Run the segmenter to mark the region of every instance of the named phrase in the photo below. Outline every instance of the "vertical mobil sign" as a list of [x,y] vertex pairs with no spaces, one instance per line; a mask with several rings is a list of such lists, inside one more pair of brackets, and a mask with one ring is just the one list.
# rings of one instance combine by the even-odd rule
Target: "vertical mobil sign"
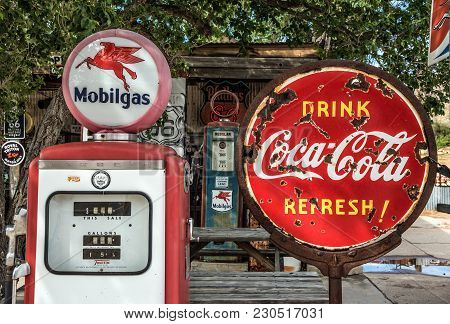
[[320,268],[324,274],[337,278],[346,275],[350,269],[385,253],[400,243],[402,234],[420,214],[430,195],[436,172],[434,165],[430,165],[428,157],[436,159],[436,148],[430,122],[423,108],[410,90],[393,77],[376,68],[355,62],[331,60],[308,64],[290,71],[268,84],[253,101],[241,128],[238,144],[237,164],[240,188],[251,212],[271,234],[271,240],[281,248]]
[[94,132],[105,131],[111,131],[127,133],[136,133],[149,127],[156,122],[166,107],[171,91],[170,69],[164,56],[154,44],[143,36],[130,31],[116,29],[99,32],[88,37],[78,44],[69,57],[65,67],[63,78],[63,90],[65,100],[73,116],[84,126]]
[[450,32],[449,28],[450,20],[450,12],[449,14],[450,0],[432,0],[431,8],[430,29],[430,39],[428,59],[428,65],[434,64],[448,57],[449,57],[450,37]]

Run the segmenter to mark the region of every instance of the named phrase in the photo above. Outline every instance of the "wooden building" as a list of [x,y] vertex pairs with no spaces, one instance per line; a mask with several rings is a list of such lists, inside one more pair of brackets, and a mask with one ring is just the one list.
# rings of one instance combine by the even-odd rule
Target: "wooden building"
[[[202,148],[204,127],[208,122],[219,119],[210,110],[210,99],[218,90],[230,90],[239,97],[239,114],[229,117],[233,121],[241,121],[252,100],[265,85],[275,77],[289,69],[311,61],[318,60],[317,52],[313,45],[307,45],[296,47],[291,47],[285,44],[251,44],[244,51],[240,45],[235,43],[221,43],[204,45],[192,49],[190,53],[186,53],[182,57],[188,65],[188,69],[185,80],[179,78],[174,80],[176,92],[172,94],[169,111],[179,109],[158,129],[152,131],[150,136],[146,134],[140,137],[142,141],[149,141],[172,146],[182,155],[186,157],[191,164],[194,175],[194,183],[191,189],[191,216],[199,225],[201,205],[201,180],[203,155]],[[44,87],[31,97],[27,105],[27,111],[31,116],[34,124],[39,124],[52,98],[61,84],[61,79],[56,79],[48,70],[44,75],[46,83]],[[59,143],[79,141],[81,127],[73,117],[69,124],[65,125]],[[225,97],[217,97],[216,102],[222,105],[225,110],[234,107],[234,99]],[[151,139],[155,134],[159,136],[158,140]],[[243,225],[248,225],[248,220],[244,220]],[[32,138],[31,133],[27,137],[28,141]],[[62,69],[61,65],[51,67]],[[180,136],[185,137],[180,142]],[[173,146],[176,137],[176,147]]]
[[[236,94],[239,99],[239,114],[229,117],[233,121],[241,122],[251,102],[261,89],[271,80],[287,70],[305,63],[318,60],[317,50],[311,45],[296,47],[290,47],[284,44],[254,44],[249,46],[244,54],[239,44],[222,43],[220,44],[210,44],[194,48],[190,54],[183,57],[189,66],[186,87],[186,155],[193,168],[194,182],[191,188],[191,216],[196,224],[200,224],[200,213],[202,201],[201,197],[202,151],[203,136],[204,128],[209,121],[219,120],[211,111],[210,102],[211,98],[217,91],[228,90]],[[221,105],[225,110],[234,108],[234,99],[229,96],[217,97],[215,104]],[[248,226],[250,221],[244,208],[240,223],[244,226]]]

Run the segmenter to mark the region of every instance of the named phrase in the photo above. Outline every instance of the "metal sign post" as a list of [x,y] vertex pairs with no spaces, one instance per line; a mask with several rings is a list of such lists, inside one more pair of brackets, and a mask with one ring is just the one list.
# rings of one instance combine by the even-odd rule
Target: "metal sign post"
[[411,91],[392,76],[374,67],[350,61],[327,60],[304,65],[289,71],[267,85],[254,100],[244,119],[239,136],[236,161],[239,184],[244,198],[252,213],[271,235],[271,241],[282,250],[309,264],[316,266],[329,280],[330,303],[342,303],[341,278],[347,275],[352,268],[375,259],[400,245],[402,233],[416,220],[430,196],[436,173],[436,166],[429,161],[436,158],[436,146],[430,122],[423,107]]

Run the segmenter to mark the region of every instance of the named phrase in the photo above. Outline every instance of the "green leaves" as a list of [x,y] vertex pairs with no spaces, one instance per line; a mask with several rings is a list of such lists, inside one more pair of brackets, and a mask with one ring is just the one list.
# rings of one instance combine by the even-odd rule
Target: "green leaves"
[[[279,1],[265,0],[110,0],[70,0],[66,1],[50,0],[3,0],[0,5],[0,108],[7,111],[24,104],[28,96],[42,84],[42,80],[33,75],[37,70],[47,67],[50,54],[60,54],[65,58],[77,43],[87,36],[99,30],[118,27],[133,30],[146,36],[156,43],[166,54],[174,75],[182,73],[187,68],[180,56],[196,46],[213,42],[238,42],[241,46],[241,55],[251,55],[247,49],[250,43],[284,42],[293,45],[309,44],[315,39],[322,39],[316,45],[320,50],[321,58],[339,58],[363,61],[378,66],[395,75],[417,93],[430,115],[443,113],[443,105],[449,101],[448,62],[442,62],[429,68],[427,64],[427,54],[430,7],[429,1],[415,0],[286,0]],[[330,40],[329,47],[325,40]]]

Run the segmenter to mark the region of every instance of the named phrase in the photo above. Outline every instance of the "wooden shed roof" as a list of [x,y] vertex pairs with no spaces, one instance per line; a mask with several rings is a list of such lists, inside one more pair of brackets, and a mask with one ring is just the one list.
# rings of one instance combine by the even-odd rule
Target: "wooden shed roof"
[[236,79],[254,79],[269,80],[283,72],[289,69],[311,61],[315,61],[319,59],[317,49],[312,45],[306,45],[295,47],[291,47],[286,44],[252,44],[247,47],[246,55],[243,54],[240,45],[236,43],[221,43],[219,44],[208,44],[194,48],[189,55],[182,56],[189,66],[188,74],[190,78],[213,78]]

